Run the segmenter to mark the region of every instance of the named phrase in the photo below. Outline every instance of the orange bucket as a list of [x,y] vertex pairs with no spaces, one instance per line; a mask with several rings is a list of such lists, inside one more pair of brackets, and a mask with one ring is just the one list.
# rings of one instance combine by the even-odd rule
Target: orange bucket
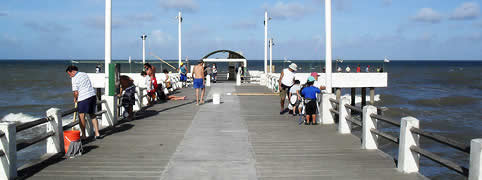
[[64,131],[64,146],[65,152],[67,152],[70,144],[71,142],[78,141],[80,138],[80,131],[76,130],[66,130],[68,131]]

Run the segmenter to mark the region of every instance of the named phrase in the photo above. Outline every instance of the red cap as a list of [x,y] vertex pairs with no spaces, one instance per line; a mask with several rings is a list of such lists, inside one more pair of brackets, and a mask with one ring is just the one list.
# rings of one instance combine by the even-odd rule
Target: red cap
[[311,75],[312,77],[316,77],[320,75],[319,74],[315,72],[312,72]]

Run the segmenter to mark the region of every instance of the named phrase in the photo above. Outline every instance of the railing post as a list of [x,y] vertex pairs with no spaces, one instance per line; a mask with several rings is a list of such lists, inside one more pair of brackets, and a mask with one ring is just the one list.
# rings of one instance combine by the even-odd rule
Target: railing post
[[140,87],[136,87],[136,92],[138,93],[135,93],[135,99],[136,97],[137,101],[135,101],[135,104],[133,108],[133,111],[138,111],[142,109],[142,92]]
[[472,141],[471,139],[470,154],[470,159],[469,176],[468,180],[482,180],[482,139],[473,139]]
[[335,98],[335,94],[329,93],[331,94],[323,94],[322,97],[321,108],[322,110],[320,111],[321,113],[319,120],[320,122],[321,120],[321,124],[334,124],[334,116],[330,111],[330,110],[332,107],[330,100],[330,98]]
[[63,127],[61,114],[60,109],[56,108],[50,108],[50,109],[46,111],[46,117],[51,118],[49,121],[47,125],[47,132],[48,132],[52,131],[56,134],[52,136],[48,138],[47,138],[46,142],[47,148],[46,152],[49,153],[53,154],[60,153],[65,153],[64,146]]
[[347,123],[349,122],[345,119],[350,115],[350,109],[345,107],[345,105],[350,103],[350,101],[347,97],[343,98],[339,101],[338,112],[339,110],[339,119],[338,132],[341,134],[350,134],[351,132],[350,124]]
[[98,124],[101,125],[103,127],[109,127],[114,126],[116,122],[116,118],[117,108],[115,108],[116,106],[114,105],[116,102],[117,101],[115,96],[109,96],[103,95],[101,99],[106,100],[106,103],[102,103],[102,109],[107,111],[106,112],[102,114],[102,121]]
[[378,137],[376,135],[372,134],[371,129],[376,129],[377,127],[377,119],[370,117],[371,114],[376,114],[377,112],[377,108],[373,106],[369,105],[364,107],[363,108],[363,113],[362,126],[363,124],[362,131],[362,148],[365,149],[377,149],[377,139]]
[[1,149],[4,151],[5,155],[0,157],[1,161],[1,165],[0,163],[1,168],[0,179],[13,179],[17,176],[16,157],[16,127],[15,123],[11,122],[4,122],[0,123],[0,131],[4,133],[5,135],[0,139],[1,141]]
[[398,168],[400,172],[407,173],[419,172],[419,161],[420,155],[417,153],[410,150],[410,146],[419,146],[419,135],[411,132],[411,128],[419,128],[419,120],[413,117],[405,117],[401,119],[400,140],[399,147]]
[[210,82],[211,78],[210,80],[211,76],[209,75],[210,74],[206,75],[206,81],[205,85],[208,87],[211,86],[211,80]]

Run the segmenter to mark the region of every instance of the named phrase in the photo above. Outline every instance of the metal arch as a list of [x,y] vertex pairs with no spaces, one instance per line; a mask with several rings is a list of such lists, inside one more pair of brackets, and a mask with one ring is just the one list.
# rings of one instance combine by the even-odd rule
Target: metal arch
[[218,50],[214,51],[208,54],[201,59],[206,59],[210,56],[217,53],[224,52],[228,52],[229,54],[228,60],[229,59],[246,59],[245,57],[238,53],[230,50]]

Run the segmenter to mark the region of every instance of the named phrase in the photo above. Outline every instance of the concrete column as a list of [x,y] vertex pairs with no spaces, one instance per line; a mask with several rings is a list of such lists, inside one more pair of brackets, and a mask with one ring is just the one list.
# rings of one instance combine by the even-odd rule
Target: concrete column
[[351,88],[351,105],[354,106],[355,106],[356,102],[355,104],[356,94],[356,88]]
[[143,66],[146,62],[145,61],[146,54],[145,43],[147,36],[145,35],[143,35],[141,36],[143,45],[142,54],[142,58]]
[[51,131],[55,132],[55,135],[47,139],[46,142],[47,153],[52,154],[61,153],[65,153],[64,145],[63,128],[62,119],[60,109],[56,108],[51,108],[46,112],[46,116],[53,118],[48,122],[47,127],[47,132],[51,132]]
[[370,93],[369,91],[370,95],[370,103],[372,106],[375,102],[374,98],[375,94],[375,88],[371,87],[370,88]]
[[268,39],[267,40],[268,33],[268,13],[269,12],[265,11],[265,16],[264,27],[265,33],[264,50],[264,73],[266,74],[268,72],[267,69],[267,61],[268,57],[266,56],[268,56],[267,52],[268,46],[267,48],[268,42],[267,43]]
[[372,134],[370,130],[372,129],[376,129],[377,127],[377,119],[373,118],[370,117],[371,114],[376,114],[377,112],[377,108],[373,106],[369,105],[370,106],[365,106],[363,109],[363,120],[362,125],[363,123],[362,132],[362,148],[365,149],[377,149],[377,141],[378,137],[376,135]]
[[14,122],[1,122],[0,125],[0,131],[4,133],[6,135],[0,138],[1,144],[1,150],[4,151],[5,155],[4,156],[0,156],[1,163],[0,164],[0,179],[13,179],[18,176],[17,175],[17,170],[16,159],[17,161],[16,152],[17,152],[16,145],[16,126]]
[[326,89],[328,93],[332,93],[332,0],[325,0],[325,23],[326,41],[325,45],[326,47],[325,60],[326,80]]
[[99,125],[103,127],[110,127],[115,125],[116,121],[115,115],[117,112],[117,108],[114,108],[116,103],[116,98],[115,96],[111,96],[103,95],[101,99],[106,100],[106,103],[102,103],[102,109],[106,110],[106,113],[102,114],[102,119],[103,120],[99,121]]
[[470,158],[469,177],[468,179],[471,180],[482,180],[482,139],[475,139],[471,140]]
[[211,76],[209,75],[210,74],[206,75],[206,82],[205,84],[207,87],[211,86],[211,78],[210,80]]
[[331,102],[328,100],[331,98],[335,98],[335,95],[333,94],[323,94],[322,97],[321,108],[323,110],[319,111],[323,114],[320,115],[321,119],[321,124],[334,124],[334,117],[330,110],[332,107]]
[[[111,47],[112,41],[112,0],[106,0],[105,3],[106,3],[105,8],[105,72],[105,81],[104,79],[105,85],[105,89],[104,94],[107,96],[103,99],[107,101],[107,103],[111,105],[115,105],[115,96],[108,96],[109,88],[109,76],[110,70],[109,65],[111,62],[111,57],[112,51],[111,53],[112,45]],[[103,109],[107,111],[107,113],[111,115],[109,120],[107,121],[112,121],[112,122],[116,119],[115,114],[116,110],[115,106],[110,106],[110,108],[107,108],[103,106]]]
[[236,76],[236,86],[241,86],[241,74],[239,71]]
[[350,134],[351,132],[351,126],[346,119],[350,114],[350,112],[351,110],[345,107],[345,105],[350,103],[350,100],[347,98],[342,98],[339,102],[338,110],[339,112],[339,119],[338,132],[341,134]]
[[401,119],[400,141],[399,146],[398,169],[400,171],[406,173],[411,173],[419,171],[419,161],[420,155],[417,153],[411,151],[410,148],[412,146],[419,146],[419,135],[411,133],[410,128],[419,128],[419,120],[413,117],[405,117]]
[[366,105],[366,88],[361,88],[361,101],[362,99],[361,103],[361,107],[367,106]]
[[180,65],[182,61],[182,41],[181,37],[182,38],[181,34],[182,26],[182,14],[179,10],[178,17],[178,64],[179,68],[178,66],[179,70],[181,66]]

